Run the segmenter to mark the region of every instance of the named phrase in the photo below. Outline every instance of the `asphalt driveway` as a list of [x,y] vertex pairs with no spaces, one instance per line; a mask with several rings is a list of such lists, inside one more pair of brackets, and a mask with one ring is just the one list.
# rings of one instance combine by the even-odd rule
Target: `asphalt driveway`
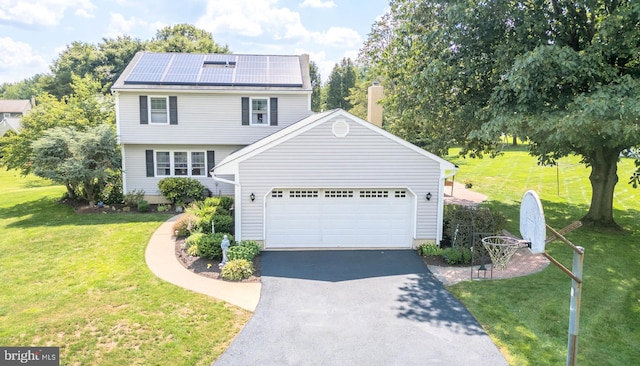
[[261,257],[262,291],[260,301],[252,318],[224,354],[215,362],[215,366],[236,365],[499,365],[508,365],[504,358],[474,318],[432,275],[413,250],[387,251],[304,251],[262,252]]

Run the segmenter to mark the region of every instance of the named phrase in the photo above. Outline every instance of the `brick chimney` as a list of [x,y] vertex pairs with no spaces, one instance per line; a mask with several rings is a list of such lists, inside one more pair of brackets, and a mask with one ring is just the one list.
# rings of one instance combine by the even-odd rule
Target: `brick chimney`
[[383,108],[379,102],[383,97],[383,87],[379,85],[378,81],[374,81],[372,85],[368,87],[367,117],[367,120],[371,123],[377,126],[382,128],[382,124]]

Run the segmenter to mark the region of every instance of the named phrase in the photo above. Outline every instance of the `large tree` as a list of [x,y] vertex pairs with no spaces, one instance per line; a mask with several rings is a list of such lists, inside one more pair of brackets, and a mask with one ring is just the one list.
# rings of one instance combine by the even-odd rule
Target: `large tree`
[[350,89],[356,85],[357,77],[357,70],[352,60],[348,58],[343,58],[340,64],[336,64],[330,74],[326,87],[326,108],[328,109],[341,108],[348,111],[353,107],[347,99]]
[[[385,103],[393,132],[441,154],[456,143],[464,146],[464,152],[477,157],[494,150],[502,132],[513,133],[529,139],[532,153],[543,163],[554,163],[558,158],[576,153],[591,170],[592,199],[589,211],[581,220],[586,224],[608,227],[617,227],[613,217],[613,191],[618,180],[617,165],[622,150],[640,146],[640,2],[629,0],[588,0],[580,1],[558,0],[499,0],[482,2],[467,0],[430,1],[394,0],[390,8],[391,40],[388,44],[374,43],[366,51],[387,87]],[[380,27],[374,28],[372,34],[385,40]]]
[[310,66],[310,79],[312,88],[311,103],[311,110],[315,112],[320,112],[322,109],[321,91],[322,87],[322,81],[318,66],[314,61],[310,61],[309,68]]
[[175,52],[198,53],[231,53],[227,45],[220,45],[215,42],[211,33],[189,24],[177,24],[165,27],[157,31],[155,36],[151,41],[148,48],[149,50],[159,52]]

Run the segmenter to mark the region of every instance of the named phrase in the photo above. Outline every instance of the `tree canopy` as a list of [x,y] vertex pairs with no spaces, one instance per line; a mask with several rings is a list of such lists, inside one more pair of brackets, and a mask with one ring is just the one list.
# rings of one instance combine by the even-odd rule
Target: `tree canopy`
[[158,52],[175,52],[198,53],[229,53],[230,51],[227,45],[221,46],[215,42],[211,33],[189,24],[179,24],[165,27],[157,31],[155,37],[149,42],[148,50]]
[[466,0],[440,1],[393,0],[388,15],[375,24],[361,54],[379,74],[386,88],[385,111],[392,132],[435,152],[444,154],[450,146],[461,145],[464,153],[480,157],[486,153],[495,153],[501,133],[516,134],[530,141],[531,151],[543,164],[554,163],[558,158],[576,153],[591,170],[592,196],[590,210],[582,219],[585,224],[616,227],[612,209],[614,188],[618,180],[617,165],[621,153],[627,149],[640,146],[640,2],[628,0],[590,0],[586,1],[554,0],[502,0],[479,2]]
[[57,127],[73,127],[80,132],[104,124],[115,127],[115,110],[112,96],[102,94],[100,82],[90,78],[81,78],[74,75],[72,79],[73,94],[63,97],[62,101],[49,94],[45,93],[38,96],[36,105],[26,116],[22,117],[20,133],[2,138],[2,151],[0,163],[6,168],[20,170],[24,175],[32,172],[32,143],[41,137],[47,130]]
[[336,64],[330,74],[326,87],[326,109],[341,108],[348,111],[353,107],[347,99],[351,90],[356,84],[357,78],[356,80],[357,73],[356,68],[352,60],[348,58],[343,58],[340,64]]

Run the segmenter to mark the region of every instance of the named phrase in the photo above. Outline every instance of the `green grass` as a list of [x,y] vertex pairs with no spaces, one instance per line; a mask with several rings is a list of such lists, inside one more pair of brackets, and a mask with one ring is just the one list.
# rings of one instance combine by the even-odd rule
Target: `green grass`
[[76,214],[71,208],[56,202],[64,192],[63,188],[32,177],[24,177],[2,170],[0,176],[0,346],[61,346],[61,365],[209,365],[222,353],[250,316],[249,312],[202,295],[196,294],[159,280],[146,267],[144,253],[148,240],[157,227],[170,216],[165,214]]
[[[584,278],[578,352],[578,365],[635,365],[640,359],[640,250],[640,189],[634,189],[626,183],[633,170],[633,161],[624,158],[619,165],[618,174],[621,180],[616,187],[614,198],[614,218],[625,230],[621,232],[603,232],[582,227],[566,236],[572,243],[585,247]],[[557,365],[566,362],[571,279],[552,264],[541,273],[521,278],[481,282],[464,282],[449,288],[468,308],[481,323],[501,349],[512,365]],[[494,159],[464,159],[449,157],[461,167],[455,181],[472,181],[473,189],[488,195],[487,206],[502,211],[509,219],[508,229],[515,234],[519,232],[519,203],[526,189],[534,189],[540,196],[548,225],[559,229],[582,217],[588,210],[591,193],[588,177],[590,170],[581,165],[576,157],[561,159],[559,168],[537,166],[536,160],[523,151],[507,151],[505,155]],[[570,268],[573,252],[559,241],[547,245],[547,252]]]

